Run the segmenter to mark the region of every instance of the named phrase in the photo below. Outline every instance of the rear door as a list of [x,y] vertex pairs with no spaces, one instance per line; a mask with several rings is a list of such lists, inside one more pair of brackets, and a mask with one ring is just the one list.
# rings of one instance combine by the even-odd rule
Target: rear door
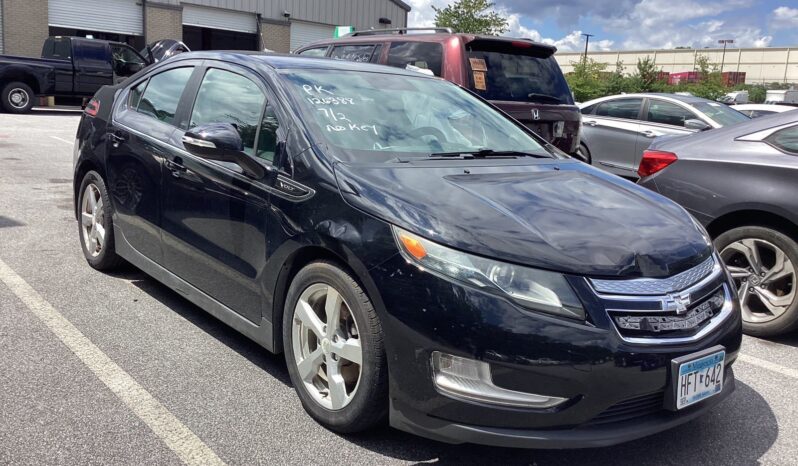
[[698,119],[704,121],[694,111],[684,105],[658,98],[647,98],[644,109],[640,130],[640,136],[637,140],[635,167],[638,166],[644,150],[648,148],[656,137],[667,135],[683,135],[695,132],[694,130],[685,128],[685,121],[692,119]]
[[606,170],[625,177],[636,177],[637,161],[637,145],[641,130],[640,116],[644,99],[640,97],[631,97],[605,100],[593,106],[591,113],[582,115],[582,137],[592,159],[592,163]]
[[163,229],[165,262],[169,270],[221,303],[255,323],[259,323],[262,313],[263,296],[260,280],[267,256],[266,230],[269,213],[269,181],[249,178],[236,164],[204,159],[187,152],[181,141],[187,129],[210,123],[232,123],[238,128],[247,153],[266,166],[273,162],[280,125],[267,97],[267,88],[258,76],[243,68],[219,62],[208,61],[201,80],[192,91],[196,98],[186,117],[186,124],[181,126],[172,139],[178,150],[169,155],[165,163],[163,206]]
[[75,70],[74,79],[74,85],[75,93],[79,95],[92,96],[101,86],[113,84],[113,73],[111,65],[112,61],[111,52],[108,43],[102,41],[73,39],[73,62]]
[[115,223],[123,234],[125,240],[137,251],[154,262],[163,265],[161,233],[162,187],[162,166],[175,149],[169,144],[177,126],[181,98],[198,62],[182,62],[177,66],[167,67],[150,76],[140,78],[125,89],[118,98],[113,119],[108,131],[109,155],[107,161],[108,183],[115,210]]

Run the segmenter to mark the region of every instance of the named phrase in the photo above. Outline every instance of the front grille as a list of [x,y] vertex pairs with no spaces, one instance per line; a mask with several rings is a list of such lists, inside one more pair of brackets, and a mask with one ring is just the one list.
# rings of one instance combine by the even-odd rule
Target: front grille
[[658,392],[641,396],[622,401],[610,407],[591,420],[586,423],[585,426],[599,425],[622,422],[657,413],[664,410],[664,392]]
[[620,295],[662,295],[685,289],[711,274],[715,266],[715,258],[711,256],[696,267],[667,278],[642,278],[625,280],[611,279],[590,279],[594,289],[600,293]]
[[725,302],[725,293],[722,285],[706,297],[688,307],[681,314],[676,311],[642,312],[638,311],[622,311],[608,310],[609,314],[622,336],[638,338],[642,337],[657,338],[680,338],[693,336],[710,323],[712,318],[720,314]]

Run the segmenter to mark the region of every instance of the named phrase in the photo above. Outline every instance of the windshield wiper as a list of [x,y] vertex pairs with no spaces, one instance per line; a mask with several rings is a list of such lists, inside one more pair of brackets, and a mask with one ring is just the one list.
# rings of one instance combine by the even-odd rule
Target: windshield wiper
[[467,151],[447,152],[431,153],[429,157],[454,158],[475,158],[498,157],[516,157],[521,156],[539,158],[552,158],[552,155],[547,153],[539,153],[509,150],[482,149],[475,151]]
[[532,100],[553,102],[558,104],[562,102],[561,101],[560,99],[556,97],[544,94],[536,93],[529,93],[526,97]]

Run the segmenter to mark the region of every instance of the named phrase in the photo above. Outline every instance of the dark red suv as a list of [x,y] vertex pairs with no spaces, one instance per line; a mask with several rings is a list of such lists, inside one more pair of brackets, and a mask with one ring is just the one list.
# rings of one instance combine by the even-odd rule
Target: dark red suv
[[420,68],[471,90],[493,103],[565,152],[571,154],[576,151],[579,141],[580,115],[563,75],[553,56],[556,47],[527,40],[454,33],[448,28],[423,29],[403,28],[395,29],[359,31],[341,38],[314,42],[294,51],[295,54],[383,64],[410,69]]

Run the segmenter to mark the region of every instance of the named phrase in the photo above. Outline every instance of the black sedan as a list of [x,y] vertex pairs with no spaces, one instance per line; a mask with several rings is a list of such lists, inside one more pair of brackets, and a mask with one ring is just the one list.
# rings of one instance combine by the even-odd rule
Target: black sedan
[[340,432],[359,432],[387,419],[394,427],[448,442],[471,442],[520,447],[583,447],[608,445],[656,433],[701,415],[735,390],[732,366],[741,346],[741,319],[731,280],[703,228],[676,204],[655,193],[571,159],[481,98],[447,81],[396,68],[303,57],[237,53],[184,53],[145,71],[118,86],[103,88],[87,107],[78,129],[74,181],[80,243],[89,265],[105,271],[127,260],[272,352],[284,352],[290,376],[305,410],[323,425]]
[[736,282],[742,306],[745,332],[758,336],[775,336],[798,328],[798,297],[796,275],[798,264],[798,113],[785,112],[729,127],[689,136],[655,141],[645,153],[639,170],[640,184],[671,198],[687,208],[708,230]]

